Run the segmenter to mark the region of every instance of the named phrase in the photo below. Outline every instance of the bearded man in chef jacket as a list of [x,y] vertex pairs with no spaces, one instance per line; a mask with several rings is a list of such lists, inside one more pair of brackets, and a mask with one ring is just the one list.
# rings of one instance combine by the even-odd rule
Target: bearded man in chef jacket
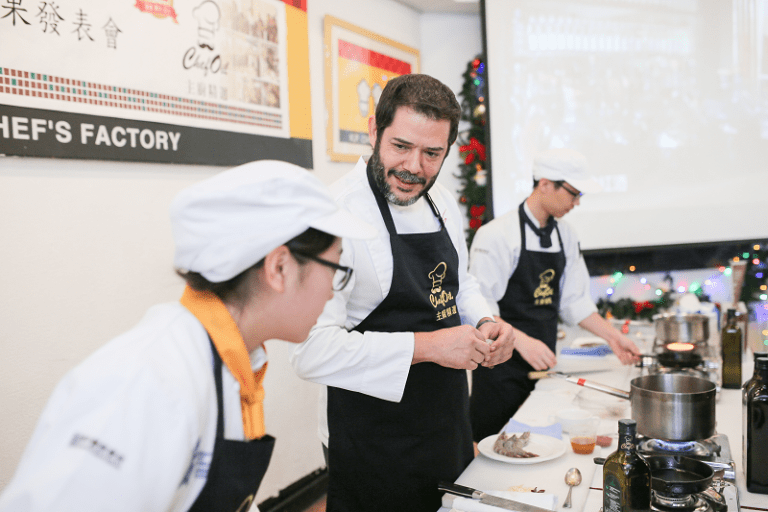
[[337,206],[322,183],[307,171],[289,163],[263,160],[228,170],[181,190],[171,205],[171,223],[175,245],[174,264],[187,285],[180,300],[152,307],[138,325],[108,343],[67,374],[51,396],[12,480],[0,496],[0,512],[73,511],[175,512],[231,512],[252,510],[252,502],[269,463],[275,439],[267,433],[263,413],[263,380],[268,361],[263,342],[274,338],[296,343],[303,341],[332,293],[346,284],[353,271],[338,264],[342,237],[374,237],[374,229]]
[[473,372],[471,411],[473,435],[476,442],[501,430],[534,388],[535,382],[528,378],[529,371],[550,369],[556,365],[555,351],[558,316],[571,325],[578,325],[605,340],[623,364],[630,364],[637,360],[640,353],[635,344],[599,315],[590,295],[589,276],[574,229],[561,218],[579,204],[582,194],[600,191],[601,186],[588,174],[585,156],[571,149],[552,149],[536,154],[533,165],[534,189],[530,196],[516,209],[482,226],[474,237],[470,253],[470,273],[474,276],[497,316],[510,323],[515,328],[516,350],[511,359],[491,370],[481,367]]
[[441,480],[453,482],[474,457],[469,422],[467,371],[482,366],[491,367],[506,361],[514,351],[511,326],[495,320],[474,279],[467,272],[467,252],[463,229],[463,217],[451,192],[435,182],[443,162],[457,136],[460,107],[451,89],[427,75],[404,75],[388,81],[368,126],[373,153],[367,163],[361,158],[353,170],[330,188],[340,204],[379,229],[379,236],[364,243],[345,242],[340,263],[354,268],[354,276],[346,289],[334,294],[307,340],[295,349],[291,362],[300,377],[327,385],[320,408],[320,436],[328,451],[329,482],[327,511],[422,511],[439,509],[442,499],[436,487]]

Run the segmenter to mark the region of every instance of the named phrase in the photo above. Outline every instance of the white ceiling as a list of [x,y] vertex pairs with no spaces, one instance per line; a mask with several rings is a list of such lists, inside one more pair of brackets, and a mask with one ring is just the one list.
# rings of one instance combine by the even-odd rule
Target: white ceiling
[[479,14],[479,0],[395,0],[398,2],[411,7],[422,13],[464,13]]

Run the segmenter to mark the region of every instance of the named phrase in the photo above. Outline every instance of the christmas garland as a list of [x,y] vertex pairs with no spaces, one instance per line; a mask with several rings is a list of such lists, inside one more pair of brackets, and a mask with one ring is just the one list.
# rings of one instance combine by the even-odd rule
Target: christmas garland
[[461,203],[467,206],[466,212],[468,217],[467,244],[470,245],[476,232],[487,219],[486,213],[487,189],[486,149],[485,138],[486,109],[484,92],[485,88],[485,65],[482,57],[478,56],[467,64],[467,68],[463,75],[464,79],[464,84],[460,93],[462,111],[461,120],[469,123],[469,128],[459,133],[460,155],[463,159],[459,172],[456,176],[463,186],[459,191]]

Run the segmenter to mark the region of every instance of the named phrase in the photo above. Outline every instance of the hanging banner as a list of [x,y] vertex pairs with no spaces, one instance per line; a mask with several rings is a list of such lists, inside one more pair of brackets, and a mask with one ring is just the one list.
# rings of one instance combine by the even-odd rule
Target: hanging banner
[[306,167],[312,166],[309,70],[306,0],[124,0],[105,2],[96,0],[60,1],[5,0],[0,5],[0,129],[0,154],[26,156],[232,165],[269,157],[290,161]]

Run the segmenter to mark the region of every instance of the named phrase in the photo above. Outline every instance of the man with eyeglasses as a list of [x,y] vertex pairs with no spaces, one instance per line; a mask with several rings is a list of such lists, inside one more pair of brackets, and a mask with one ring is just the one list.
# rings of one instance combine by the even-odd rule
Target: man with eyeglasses
[[470,408],[474,440],[478,442],[502,429],[534,388],[535,382],[528,378],[529,371],[551,369],[556,363],[555,351],[558,315],[569,325],[578,325],[604,339],[623,364],[630,364],[637,360],[640,353],[635,344],[599,315],[590,295],[589,275],[579,247],[577,235],[571,226],[560,219],[579,204],[582,194],[596,192],[602,188],[587,172],[587,162],[583,155],[571,149],[550,149],[536,155],[533,164],[534,187],[530,196],[515,210],[495,219],[479,229],[474,238],[470,252],[470,273],[476,277],[483,293],[499,317],[511,324],[515,330],[515,352],[509,361],[492,369],[480,367],[473,372],[473,384]]
[[338,202],[379,229],[379,235],[368,243],[344,243],[340,263],[355,268],[349,285],[330,300],[306,342],[297,347],[291,359],[299,377],[327,385],[327,403],[320,402],[320,437],[328,453],[329,481],[327,511],[376,511],[421,512],[441,507],[440,480],[454,482],[474,457],[469,421],[468,371],[482,365],[495,366],[509,359],[513,349],[512,326],[492,319],[492,311],[467,269],[467,255],[462,216],[453,194],[435,181],[457,133],[461,109],[452,91],[433,77],[416,74],[389,79],[367,127],[374,152],[367,163],[361,158],[354,169],[331,187]]

